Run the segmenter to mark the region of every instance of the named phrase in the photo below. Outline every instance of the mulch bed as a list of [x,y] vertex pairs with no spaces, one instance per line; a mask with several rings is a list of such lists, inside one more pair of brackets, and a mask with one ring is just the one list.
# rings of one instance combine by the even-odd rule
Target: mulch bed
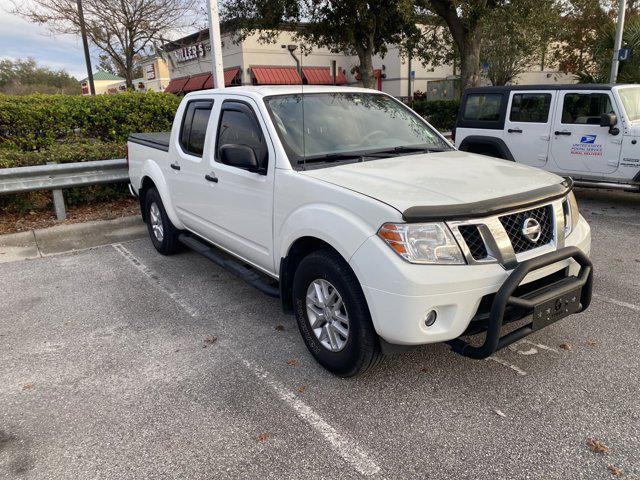
[[138,201],[133,198],[126,198],[114,201],[86,205],[67,207],[67,219],[63,221],[57,221],[53,208],[46,210],[40,210],[32,211],[26,214],[19,214],[2,212],[0,216],[0,234],[12,233],[49,227],[64,224],[79,223],[97,220],[107,220],[139,214],[139,208]]

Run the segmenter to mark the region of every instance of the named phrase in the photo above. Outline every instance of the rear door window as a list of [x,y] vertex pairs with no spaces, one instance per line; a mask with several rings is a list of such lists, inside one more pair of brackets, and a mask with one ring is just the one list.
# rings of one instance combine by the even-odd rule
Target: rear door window
[[466,99],[465,109],[463,115],[463,119],[468,121],[485,122],[496,122],[500,120],[500,115],[502,100],[502,94],[469,94]]
[[551,104],[552,95],[548,93],[513,93],[509,120],[513,122],[542,123],[547,123]]
[[207,127],[213,104],[213,101],[198,101],[190,101],[186,108],[180,134],[180,146],[184,152],[194,156],[201,157],[203,153],[207,130]]
[[602,113],[611,113],[613,110],[609,94],[605,93],[567,93],[564,97],[561,122],[564,124],[576,124],[599,125]]

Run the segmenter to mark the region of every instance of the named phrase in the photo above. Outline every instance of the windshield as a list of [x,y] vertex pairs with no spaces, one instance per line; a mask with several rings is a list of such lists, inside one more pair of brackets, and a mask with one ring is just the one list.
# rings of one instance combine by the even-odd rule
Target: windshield
[[623,104],[626,114],[630,122],[634,122],[640,120],[640,87],[635,87],[631,88],[623,88],[619,89],[619,95]]
[[[306,161],[362,161],[400,154],[448,150],[452,148],[423,120],[398,101],[386,95],[366,93],[333,92],[335,93],[304,94],[304,106],[300,94],[281,95],[269,97],[265,99],[274,123],[292,164],[296,168]],[[304,111],[304,137],[302,117]],[[376,152],[371,158],[365,155]]]

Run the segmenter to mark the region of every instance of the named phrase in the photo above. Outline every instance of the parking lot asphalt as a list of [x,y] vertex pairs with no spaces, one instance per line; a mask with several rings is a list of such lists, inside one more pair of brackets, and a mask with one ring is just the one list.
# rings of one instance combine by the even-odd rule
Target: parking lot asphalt
[[563,320],[484,361],[465,360],[440,343],[387,358],[379,368],[353,380],[334,377],[316,364],[302,342],[293,317],[282,314],[278,303],[192,252],[162,258],[145,239],[64,254],[0,264],[0,478],[75,479],[248,478],[611,479],[640,479],[640,195],[609,191],[581,190],[578,195],[582,213],[592,225],[595,296],[589,311]]

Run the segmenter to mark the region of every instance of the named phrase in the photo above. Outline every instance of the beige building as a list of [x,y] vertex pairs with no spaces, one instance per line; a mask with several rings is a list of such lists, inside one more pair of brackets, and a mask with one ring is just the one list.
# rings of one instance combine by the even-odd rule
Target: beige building
[[[94,82],[95,92],[97,94],[112,93],[108,90],[118,87],[115,87],[122,82],[124,82],[124,78],[107,72],[99,71],[94,73],[93,78]],[[90,95],[90,88],[88,78],[86,78],[80,81],[83,96],[84,95]]]
[[[232,32],[222,33],[222,58],[225,75],[225,85],[288,84],[333,84],[332,69],[335,61],[336,84],[359,85],[359,79],[357,73],[358,57],[342,53],[332,53],[328,49],[314,46],[305,48],[303,53],[299,45],[292,53],[287,46],[296,44],[293,31],[281,30],[271,43],[260,42],[258,34],[254,34],[237,43],[233,41]],[[433,67],[401,55],[398,47],[392,45],[384,57],[374,56],[373,63],[376,82],[375,88],[398,97],[407,97],[418,91],[427,92],[439,89],[452,98],[453,88],[446,87],[457,77],[452,66]],[[163,57],[168,68],[168,75],[171,79],[165,91],[173,93],[185,93],[206,88],[212,88],[213,82],[211,75],[211,51],[208,28],[167,44],[163,46]],[[517,83],[572,83],[573,79],[556,71],[532,71],[519,76]],[[301,63],[301,77],[296,65],[296,59]]]
[[170,81],[170,76],[169,69],[166,62],[161,55],[152,55],[141,60],[140,65],[142,69],[143,75],[142,79],[137,79],[134,84],[136,90],[143,91],[163,92],[167,87]]

